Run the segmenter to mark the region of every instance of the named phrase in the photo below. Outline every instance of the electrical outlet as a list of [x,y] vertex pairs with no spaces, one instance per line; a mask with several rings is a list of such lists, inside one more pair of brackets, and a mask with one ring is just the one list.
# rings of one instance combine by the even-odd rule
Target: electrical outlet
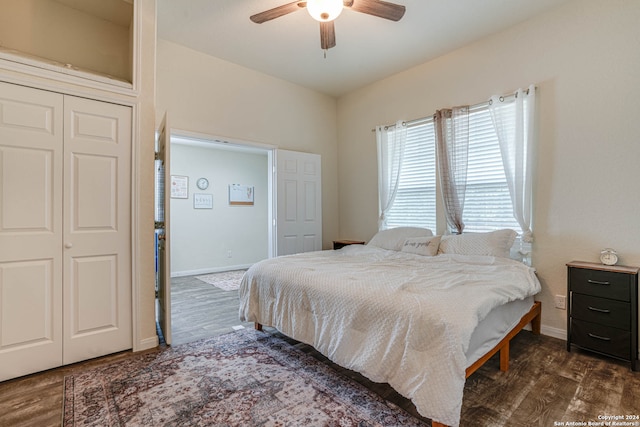
[[559,309],[565,310],[566,308],[566,296],[562,295],[556,295],[555,298],[555,307]]
[[232,258],[232,251],[230,250],[228,250],[227,255],[228,258]]

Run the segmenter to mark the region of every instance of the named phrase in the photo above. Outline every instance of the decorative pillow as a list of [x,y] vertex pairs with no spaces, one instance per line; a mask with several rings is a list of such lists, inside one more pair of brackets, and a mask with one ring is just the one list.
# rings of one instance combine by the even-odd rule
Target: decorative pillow
[[383,249],[400,251],[406,239],[412,237],[428,237],[433,235],[432,231],[426,228],[414,227],[399,227],[380,231],[369,241],[368,245],[379,247]]
[[440,236],[434,236],[428,237],[417,237],[407,238],[404,243],[402,247],[401,251],[418,255],[427,256],[433,256],[437,255],[439,245],[441,238]]
[[510,257],[510,250],[515,240],[517,233],[513,230],[507,229],[483,233],[464,233],[460,235],[448,235],[442,237],[439,247],[439,253],[450,254],[477,255],[485,255],[508,258]]

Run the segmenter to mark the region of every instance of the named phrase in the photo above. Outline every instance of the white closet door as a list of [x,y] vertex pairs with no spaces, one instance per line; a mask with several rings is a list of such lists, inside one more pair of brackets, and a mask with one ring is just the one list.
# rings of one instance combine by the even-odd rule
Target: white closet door
[[62,95],[0,82],[0,381],[61,365],[62,361],[62,203],[63,103]]
[[277,256],[304,252],[322,250],[322,213],[321,190],[321,155],[282,150],[276,150],[277,211]]
[[132,344],[131,267],[131,166],[132,110],[128,107],[80,98],[66,96],[64,103],[64,234],[63,238],[64,280],[64,364],[70,363],[131,348]]

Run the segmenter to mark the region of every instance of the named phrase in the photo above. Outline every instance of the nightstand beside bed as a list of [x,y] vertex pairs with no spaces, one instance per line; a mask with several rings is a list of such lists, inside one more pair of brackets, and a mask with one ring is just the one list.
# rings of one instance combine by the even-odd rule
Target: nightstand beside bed
[[637,371],[639,367],[638,360],[638,275],[640,268],[624,266],[609,266],[601,264],[578,261],[573,261],[567,264],[568,270],[567,292],[568,296],[567,331],[567,350],[571,351],[572,345],[583,349],[630,362],[632,370]]

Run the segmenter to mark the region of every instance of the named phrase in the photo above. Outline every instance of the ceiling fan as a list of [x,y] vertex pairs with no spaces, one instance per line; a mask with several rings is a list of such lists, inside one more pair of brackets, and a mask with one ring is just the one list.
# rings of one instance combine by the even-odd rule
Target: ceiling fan
[[405,6],[387,2],[380,0],[309,0],[305,1],[294,1],[260,13],[251,16],[250,20],[256,23],[260,24],[305,8],[313,18],[320,22],[320,29],[321,47],[324,51],[336,46],[334,21],[340,14],[344,8],[394,21],[399,21],[403,16],[405,12]]

